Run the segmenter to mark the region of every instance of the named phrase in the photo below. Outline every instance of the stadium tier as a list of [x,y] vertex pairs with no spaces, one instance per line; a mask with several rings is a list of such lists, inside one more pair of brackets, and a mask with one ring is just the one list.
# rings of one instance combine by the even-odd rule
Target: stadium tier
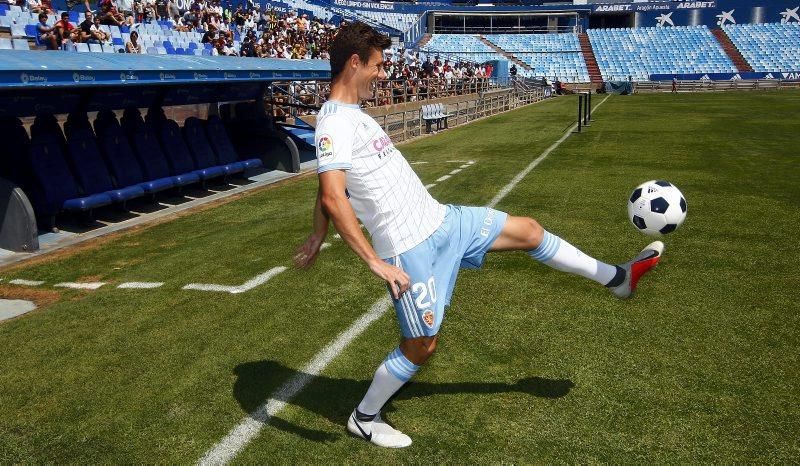
[[492,48],[481,41],[479,37],[469,34],[434,34],[429,42],[421,49],[429,54],[441,53],[453,58],[480,63],[492,60],[506,60],[508,58],[498,53]]
[[789,71],[795,71],[800,70],[800,23],[772,23],[770,24],[754,24],[728,25],[723,28],[731,40],[754,70],[758,72]]
[[559,34],[491,34],[485,36],[488,40],[510,54],[526,63],[533,70],[528,73],[536,76],[544,76],[552,80],[559,80],[565,82],[590,82],[589,75],[580,46],[577,34],[561,33]]
[[652,74],[713,73],[736,73],[737,69],[708,28],[704,26],[685,26],[644,28],[590,29],[588,33],[602,76],[604,80],[626,80],[629,76],[635,81],[647,81]]

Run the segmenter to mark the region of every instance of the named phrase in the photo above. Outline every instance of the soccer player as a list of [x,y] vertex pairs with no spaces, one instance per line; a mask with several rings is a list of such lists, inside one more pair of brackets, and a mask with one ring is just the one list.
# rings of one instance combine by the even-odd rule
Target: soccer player
[[[491,208],[442,205],[434,199],[380,126],[359,108],[359,101],[372,97],[375,79],[385,79],[382,52],[390,46],[390,39],[362,23],[354,22],[341,28],[330,48],[332,83],[331,96],[318,113],[315,140],[317,150],[319,187],[313,215],[313,232],[298,250],[295,260],[297,267],[308,267],[315,261],[331,221],[345,242],[367,265],[372,273],[387,283],[402,333],[402,340],[377,369],[369,389],[348,420],[347,428],[350,433],[380,446],[400,448],[412,444],[411,438],[381,420],[380,411],[389,398],[414,375],[433,353],[437,344],[438,332],[451,297],[460,267],[479,268],[487,251],[521,250],[528,253],[532,258],[558,270],[574,273],[598,282],[620,298],[631,296],[641,276],[657,264],[663,252],[662,242],[653,242],[631,261],[618,266],[606,264],[586,255],[564,240],[545,230],[532,218],[511,216]],[[370,245],[359,225],[359,218],[373,237]]]

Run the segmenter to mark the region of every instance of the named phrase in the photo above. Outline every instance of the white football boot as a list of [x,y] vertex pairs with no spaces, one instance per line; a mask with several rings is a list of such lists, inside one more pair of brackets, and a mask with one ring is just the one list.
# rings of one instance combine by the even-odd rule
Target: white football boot
[[646,273],[656,266],[662,257],[664,249],[664,244],[660,241],[655,241],[644,248],[635,258],[628,262],[618,266],[624,269],[626,273],[625,279],[619,286],[609,288],[617,297],[625,299],[629,297],[636,289],[639,279]]
[[367,420],[370,416],[366,416],[354,410],[348,420],[347,426],[347,430],[355,436],[366,440],[378,446],[389,448],[403,448],[411,445],[412,441],[410,437],[397,430],[382,420],[379,412],[371,421]]

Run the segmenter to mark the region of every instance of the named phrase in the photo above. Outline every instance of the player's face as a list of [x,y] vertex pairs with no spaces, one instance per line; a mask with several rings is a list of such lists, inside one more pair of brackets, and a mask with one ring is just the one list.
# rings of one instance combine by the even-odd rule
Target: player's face
[[359,99],[363,100],[372,98],[374,93],[374,87],[376,79],[386,79],[387,76],[383,67],[383,57],[381,51],[374,49],[371,54],[369,59],[366,63],[361,65],[358,72],[359,79],[357,80],[358,86]]

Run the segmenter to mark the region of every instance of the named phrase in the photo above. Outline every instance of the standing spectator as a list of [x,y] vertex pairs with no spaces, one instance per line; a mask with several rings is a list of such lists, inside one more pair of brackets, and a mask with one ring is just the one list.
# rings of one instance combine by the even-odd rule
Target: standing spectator
[[125,45],[125,49],[126,53],[130,53],[141,54],[142,52],[142,47],[138,40],[139,36],[138,32],[134,30],[130,34],[129,39]]
[[175,18],[175,17],[180,15],[180,10],[177,5],[176,0],[168,0],[166,6],[168,18]]
[[133,9],[134,9],[134,13],[136,16],[136,22],[141,24],[144,20],[144,7],[143,0],[134,0]]
[[38,16],[39,22],[36,26],[38,39],[40,43],[46,44],[48,50],[57,50],[59,47],[59,42],[56,30],[56,28],[47,26],[48,14],[44,12],[40,12]]
[[677,78],[674,76],[672,80],[672,87],[671,92],[673,93],[677,93]]

